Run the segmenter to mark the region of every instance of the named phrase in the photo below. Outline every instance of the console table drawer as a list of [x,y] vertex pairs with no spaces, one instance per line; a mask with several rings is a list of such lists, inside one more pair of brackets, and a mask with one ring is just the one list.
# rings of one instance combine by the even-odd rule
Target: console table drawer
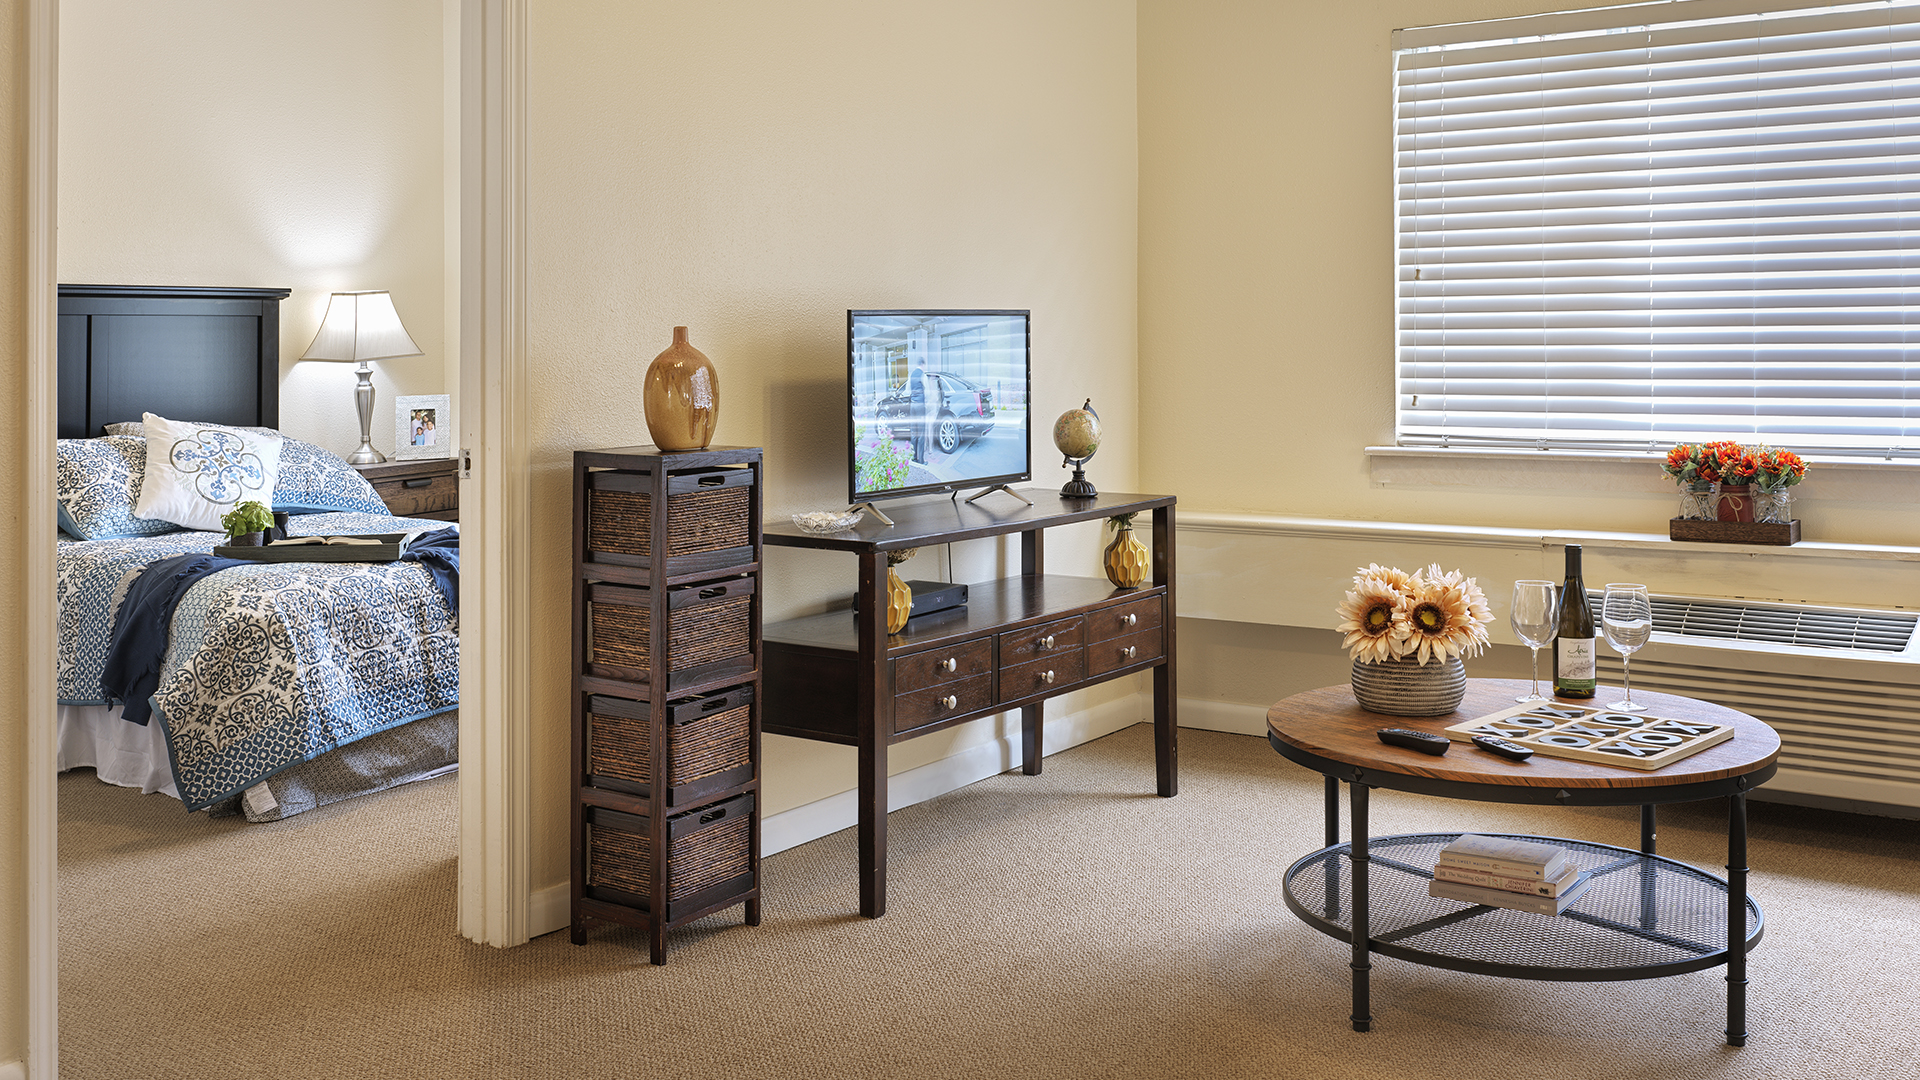
[[1075,647],[1068,651],[1021,665],[1002,668],[999,701],[1010,701],[1061,688],[1082,681],[1085,675],[1085,657],[1083,648]]
[[1164,597],[1156,595],[1130,603],[1091,611],[1087,617],[1087,639],[1096,642],[1157,628],[1163,624]]
[[1053,654],[1070,652],[1084,643],[1084,620],[1080,615],[1074,617],[999,635],[1000,663],[1003,670],[1011,666],[1044,659]]
[[988,674],[992,669],[992,640],[984,637],[957,645],[929,650],[897,658],[892,662],[895,694],[900,696],[973,676]]
[[988,706],[992,703],[992,676],[989,672],[910,693],[896,695],[895,699],[893,729],[899,733]]
[[1160,627],[1156,626],[1150,629],[1104,641],[1099,641],[1087,647],[1089,674],[1096,676],[1124,667],[1158,658],[1164,654],[1164,636]]

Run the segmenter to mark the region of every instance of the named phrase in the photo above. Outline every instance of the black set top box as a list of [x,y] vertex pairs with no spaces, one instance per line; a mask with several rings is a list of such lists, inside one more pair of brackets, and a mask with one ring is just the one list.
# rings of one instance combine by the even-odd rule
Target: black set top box
[[965,606],[968,600],[968,585],[961,584],[916,580],[905,581],[913,596],[910,618]]
[[913,601],[909,617],[910,622],[923,616],[964,607],[968,601],[968,585],[962,584],[914,580],[904,581],[912,593]]

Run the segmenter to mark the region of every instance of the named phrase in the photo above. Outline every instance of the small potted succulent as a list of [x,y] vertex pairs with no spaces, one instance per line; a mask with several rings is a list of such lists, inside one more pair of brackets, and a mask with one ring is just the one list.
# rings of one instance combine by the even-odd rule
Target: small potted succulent
[[250,500],[241,503],[220,519],[232,546],[263,546],[275,524],[274,514],[267,506],[257,501]]

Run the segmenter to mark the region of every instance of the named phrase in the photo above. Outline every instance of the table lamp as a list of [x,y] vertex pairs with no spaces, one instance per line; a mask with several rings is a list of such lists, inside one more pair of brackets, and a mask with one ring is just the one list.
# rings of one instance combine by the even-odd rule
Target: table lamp
[[375,393],[371,380],[371,360],[423,355],[402,324],[387,290],[333,293],[325,315],[313,341],[300,359],[358,363],[358,381],[354,395],[360,423],[360,446],[345,459],[354,466],[387,461],[369,442]]

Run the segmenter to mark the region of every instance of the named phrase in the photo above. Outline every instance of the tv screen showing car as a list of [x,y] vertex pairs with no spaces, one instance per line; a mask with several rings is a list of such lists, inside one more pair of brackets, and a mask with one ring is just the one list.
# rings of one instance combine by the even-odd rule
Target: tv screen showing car
[[1030,311],[1023,310],[848,311],[850,501],[858,503],[893,497],[991,487],[1030,479]]

